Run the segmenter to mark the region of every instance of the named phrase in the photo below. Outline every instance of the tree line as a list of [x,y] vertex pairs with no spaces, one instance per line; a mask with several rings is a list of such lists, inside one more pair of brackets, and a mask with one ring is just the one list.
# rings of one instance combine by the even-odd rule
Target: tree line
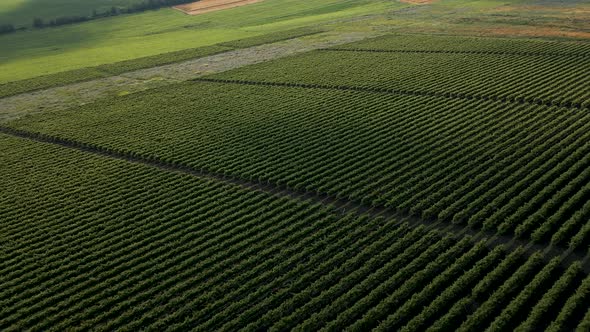
[[[32,26],[38,29],[42,28],[53,27],[77,23],[83,22],[99,18],[135,13],[166,7],[195,2],[195,0],[145,0],[143,1],[124,8],[114,6],[103,12],[98,12],[97,10],[93,10],[90,16],[63,16],[48,20],[38,17],[34,17]],[[12,33],[18,30],[24,30],[27,28],[17,28],[12,24],[0,24],[0,34]]]
[[16,32],[16,28],[11,24],[0,24],[0,34]]

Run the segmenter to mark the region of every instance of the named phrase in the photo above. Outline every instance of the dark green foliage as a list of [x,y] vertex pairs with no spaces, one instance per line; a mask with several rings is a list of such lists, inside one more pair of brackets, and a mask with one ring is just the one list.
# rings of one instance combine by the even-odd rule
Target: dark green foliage
[[16,31],[14,25],[10,24],[0,24],[0,34],[11,33]]
[[[176,165],[233,177],[285,186],[298,191],[310,191],[381,207],[386,207],[424,217],[479,227],[483,224],[486,229],[525,237],[531,234],[535,240],[546,243],[553,234],[562,246],[572,240],[572,247],[579,248],[588,243],[587,208],[587,184],[590,177],[590,112],[581,110],[532,105],[514,105],[497,101],[480,102],[475,100],[389,94],[278,86],[229,84],[222,82],[184,83],[124,98],[119,98],[50,115],[34,116],[11,123],[12,127],[40,132],[99,147],[108,146],[147,158],[154,156]],[[231,136],[227,131],[226,121],[232,122]],[[114,121],[104,124],[104,116]]]
[[[404,84],[389,66],[376,67],[375,57],[343,60],[317,52],[222,74],[213,79],[182,83],[123,97],[115,97],[65,111],[29,116],[0,128],[0,209],[0,331],[65,330],[337,331],[403,331],[588,330],[590,322],[590,282],[585,261],[569,262],[567,243],[580,258],[589,244],[590,112],[571,101],[588,93],[587,87],[574,85],[570,76],[586,57],[559,55],[509,55],[528,59],[521,72],[494,54],[475,54],[512,70],[506,83],[525,82],[518,93],[491,87],[471,83],[442,85],[433,84],[423,89],[396,89],[395,84]],[[165,61],[155,56],[79,75],[113,75]],[[492,69],[469,60],[457,64],[474,75],[493,75]],[[494,237],[488,240],[469,229],[447,235],[445,222],[468,225]],[[549,250],[526,242],[516,248],[515,235],[555,246]],[[526,77],[529,69],[550,83],[541,89]],[[348,77],[351,62],[371,69],[370,73],[357,72],[356,81]],[[448,75],[455,63],[443,61],[432,76]],[[408,223],[396,220],[394,210],[437,222],[407,218]],[[420,72],[420,63],[410,59],[403,70]],[[302,67],[301,57],[319,65],[312,71]],[[535,67],[539,61],[556,70],[546,74]],[[169,61],[196,55],[188,51]],[[351,206],[371,212],[347,211]],[[323,197],[343,205],[326,204]],[[495,231],[511,236],[495,237]]]

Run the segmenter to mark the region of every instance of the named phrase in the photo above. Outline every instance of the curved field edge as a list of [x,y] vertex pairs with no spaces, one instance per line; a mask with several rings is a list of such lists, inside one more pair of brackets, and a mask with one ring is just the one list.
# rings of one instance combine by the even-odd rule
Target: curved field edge
[[[0,327],[7,331],[27,329],[92,329],[101,330],[174,327],[180,329],[339,329],[346,328],[390,330],[457,328],[469,331],[508,323],[530,328],[568,329],[584,325],[590,288],[590,279],[577,262],[563,264],[560,259],[515,246],[507,247],[462,234],[455,234],[422,225],[410,225],[385,216],[372,216],[309,200],[295,199],[221,181],[82,152],[60,146],[0,135],[2,166],[5,191],[0,203],[12,207],[2,215],[3,260],[0,264],[2,292]],[[30,203],[45,209],[30,213]]]

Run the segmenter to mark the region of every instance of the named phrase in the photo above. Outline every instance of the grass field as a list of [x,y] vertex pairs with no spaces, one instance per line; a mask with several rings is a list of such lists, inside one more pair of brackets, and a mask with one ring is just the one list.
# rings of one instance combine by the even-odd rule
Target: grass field
[[82,24],[12,34],[0,36],[0,83],[19,80],[53,73],[186,49],[199,47],[287,30],[300,27],[322,23],[335,19],[377,12],[390,8],[396,8],[405,6],[394,2],[369,0],[328,0],[310,1],[288,0],[268,0],[263,2],[233,9],[194,16],[186,15],[172,9],[164,9],[133,15],[127,15],[90,21]]
[[311,28],[299,28],[246,38],[233,41],[190,49],[183,49],[178,51],[163,53],[151,56],[143,57],[96,66],[88,67],[39,76],[27,79],[0,84],[0,98],[40,90],[81,82],[89,81],[118,75],[143,69],[196,59],[234,50],[262,45],[321,33],[322,30]]
[[43,18],[46,22],[57,17],[72,16],[90,16],[95,9],[98,13],[103,13],[111,9],[111,7],[125,8],[137,3],[141,3],[141,0],[53,0],[49,1],[43,0],[2,0],[0,3],[0,24],[12,24],[16,27],[31,27],[35,17]]
[[[376,31],[513,36],[561,38],[590,38],[588,17],[590,12],[590,4],[583,1],[545,1],[523,0],[516,1],[482,0],[473,1],[453,0],[437,1],[430,5],[411,5],[389,0],[326,0],[310,1],[288,0],[267,0],[263,2],[242,7],[194,16],[189,16],[172,9],[164,9],[137,14],[101,19],[74,25],[6,35],[0,35],[0,83],[25,79],[48,74],[198,47],[312,25],[319,25],[334,31]],[[8,13],[17,6],[15,1],[0,4],[0,12]],[[85,7],[87,2],[77,1],[73,8]],[[22,3],[28,5],[35,2],[27,1]]]
[[30,115],[0,126],[1,193],[0,202],[0,330],[125,330],[378,331],[546,331],[586,331],[590,323],[590,131],[588,42],[529,40],[396,34],[297,55],[121,97],[113,97],[63,111]]

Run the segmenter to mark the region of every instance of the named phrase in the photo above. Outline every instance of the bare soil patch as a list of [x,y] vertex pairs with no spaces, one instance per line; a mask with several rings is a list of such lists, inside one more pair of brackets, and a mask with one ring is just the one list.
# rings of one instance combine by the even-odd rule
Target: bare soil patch
[[430,4],[435,2],[438,0],[400,0],[400,2],[404,3],[420,5]]
[[505,5],[497,7],[492,11],[494,12],[543,12],[554,16],[563,15],[563,16],[582,15],[587,19],[590,14],[590,5],[582,5],[574,6],[572,5],[556,6],[528,5]]
[[264,0],[202,0],[197,2],[176,6],[172,7],[189,15],[197,15],[215,11],[228,9],[255,3],[263,1]]

